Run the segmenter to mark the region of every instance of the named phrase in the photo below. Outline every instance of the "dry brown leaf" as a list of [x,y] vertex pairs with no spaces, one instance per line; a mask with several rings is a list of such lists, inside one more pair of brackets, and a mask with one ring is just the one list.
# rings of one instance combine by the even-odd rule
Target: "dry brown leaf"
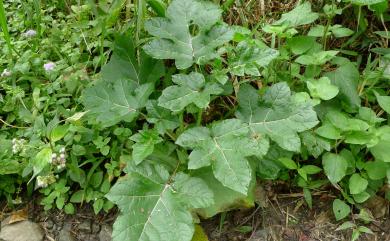
[[8,224],[16,223],[17,222],[24,221],[28,219],[28,210],[26,209],[22,209],[20,210],[14,211],[11,215],[9,219]]

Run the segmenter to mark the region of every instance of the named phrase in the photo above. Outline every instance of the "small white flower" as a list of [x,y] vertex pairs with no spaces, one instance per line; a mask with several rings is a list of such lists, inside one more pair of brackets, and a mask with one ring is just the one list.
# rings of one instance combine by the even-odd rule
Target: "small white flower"
[[53,71],[56,66],[56,64],[52,62],[49,62],[43,65],[43,66],[46,72],[47,71]]
[[60,156],[61,159],[65,159],[65,154],[63,153],[61,153]]
[[38,188],[46,188],[48,185],[45,177],[41,176],[38,176],[37,178],[37,182],[36,184]]
[[58,156],[57,155],[56,153],[52,153],[52,159],[54,159]]
[[63,147],[60,149],[60,153],[65,153],[65,147]]
[[7,77],[11,76],[11,71],[10,71],[6,69],[4,69],[1,75],[1,77]]
[[31,30],[26,31],[23,35],[26,37],[32,37],[36,36],[37,32],[35,30],[29,29]]

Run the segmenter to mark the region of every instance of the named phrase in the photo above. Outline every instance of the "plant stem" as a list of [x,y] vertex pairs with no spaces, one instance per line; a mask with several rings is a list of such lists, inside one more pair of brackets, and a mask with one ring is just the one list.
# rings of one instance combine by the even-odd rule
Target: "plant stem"
[[203,110],[201,109],[197,114],[197,119],[195,120],[197,120],[196,124],[197,126],[201,126],[202,122],[202,116]]

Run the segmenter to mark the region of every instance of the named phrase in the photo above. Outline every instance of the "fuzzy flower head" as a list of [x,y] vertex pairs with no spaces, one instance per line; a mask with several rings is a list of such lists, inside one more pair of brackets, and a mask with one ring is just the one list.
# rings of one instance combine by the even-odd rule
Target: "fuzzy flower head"
[[23,35],[26,37],[31,38],[36,36],[37,32],[35,30],[29,29],[31,30],[26,31]]
[[1,77],[7,77],[11,76],[11,71],[10,71],[6,69],[5,68],[1,74]]
[[55,69],[56,65],[56,64],[52,62],[49,62],[43,65],[43,66],[45,70],[45,71],[50,72],[48,71],[53,71]]
[[22,139],[16,139],[15,137],[12,141],[12,150],[13,154],[21,153],[25,151],[25,148],[26,140]]
[[42,176],[38,176],[36,180],[36,184],[37,188],[45,188],[49,186],[49,185],[55,183],[56,181],[56,177],[52,174],[48,174],[50,175]]

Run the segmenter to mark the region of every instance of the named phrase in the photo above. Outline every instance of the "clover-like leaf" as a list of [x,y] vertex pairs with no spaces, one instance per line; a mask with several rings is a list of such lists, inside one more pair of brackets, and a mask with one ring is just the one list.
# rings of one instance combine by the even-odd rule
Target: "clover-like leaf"
[[130,137],[130,139],[136,142],[132,147],[133,150],[132,155],[134,162],[137,164],[141,163],[148,156],[153,153],[154,147],[157,144],[163,141],[163,139],[159,136],[157,131],[153,129],[150,129],[146,130],[142,130],[140,131],[136,134]]
[[277,50],[268,47],[263,44],[261,45],[253,41],[241,41],[235,48],[235,54],[230,56],[229,55],[229,60],[230,72],[238,76],[251,75],[256,76],[260,76],[259,67],[266,67],[274,59],[280,54]]
[[218,6],[208,1],[196,0],[173,0],[167,9],[165,18],[152,18],[145,23],[145,29],[156,38],[144,46],[146,53],[155,58],[160,59],[174,59],[178,69],[184,69],[189,68],[193,63],[202,64],[206,63],[217,56],[216,48],[231,40],[234,33],[229,27],[223,24],[216,24],[220,21],[222,12]]
[[120,79],[113,82],[107,82],[103,80],[98,80],[93,86],[86,89],[83,94],[82,99],[83,102],[90,115],[96,119],[102,126],[106,127],[114,125],[120,121],[131,122],[138,116],[139,110],[145,106],[149,96],[154,90],[153,84],[149,83],[140,85],[136,82],[131,80]]
[[249,85],[245,85],[241,86],[238,96],[239,107],[236,116],[243,121],[247,123],[252,131],[260,136],[267,135],[281,147],[287,150],[298,152],[302,146],[298,134],[315,126],[318,122],[316,113],[313,109],[312,105],[308,102],[299,100],[293,97],[287,83],[277,83],[269,88],[261,98],[255,89]]
[[187,106],[191,104],[195,104],[198,108],[206,108],[210,101],[210,95],[222,93],[223,89],[219,85],[215,83],[206,83],[204,76],[199,73],[193,72],[187,75],[183,74],[178,74],[173,76],[172,80],[176,85],[171,86],[163,90],[163,92],[158,101],[159,106],[169,109],[172,111],[177,112],[183,110]]
[[[117,219],[114,225],[113,236],[114,241],[132,240],[137,241],[148,241],[152,240],[171,241],[190,241],[194,232],[193,219],[189,209],[198,207],[202,207],[213,203],[213,193],[201,179],[190,177],[182,173],[177,174],[177,181],[171,183],[168,175],[165,179],[161,179],[161,174],[167,171],[161,166],[158,167],[159,170],[147,163],[142,163],[140,167],[136,167],[125,177],[119,180],[113,187],[106,197],[113,202],[119,207],[121,214]],[[192,199],[188,197],[198,197]],[[183,204],[184,199],[187,202]]]
[[252,173],[250,165],[245,157],[253,155],[260,156],[265,155],[269,146],[268,140],[260,137],[251,136],[247,125],[236,119],[231,119],[213,124],[210,128],[202,127],[197,127],[187,130],[177,139],[176,144],[194,149],[189,156],[188,169],[198,169],[212,164],[214,176],[225,186],[243,194],[247,194],[251,178]]

